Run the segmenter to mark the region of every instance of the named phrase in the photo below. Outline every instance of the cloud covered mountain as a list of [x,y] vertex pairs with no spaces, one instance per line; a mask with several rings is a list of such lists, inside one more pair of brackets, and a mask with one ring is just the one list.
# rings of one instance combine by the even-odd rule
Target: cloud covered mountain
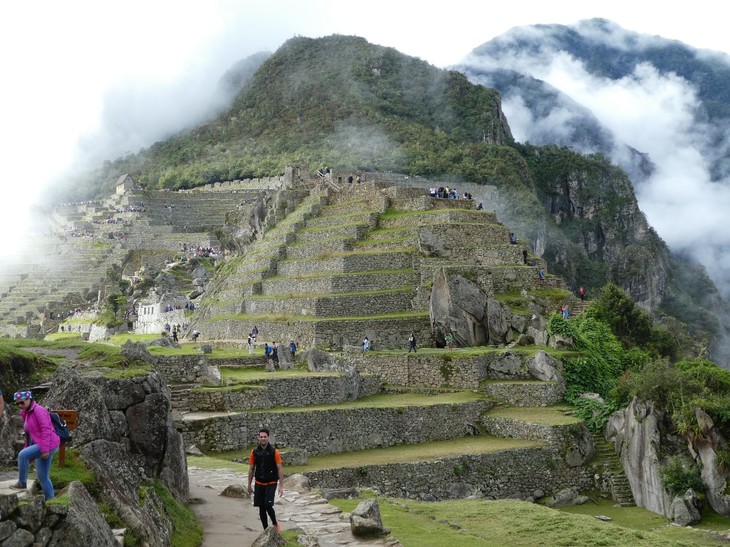
[[630,174],[641,207],[662,238],[678,254],[703,264],[726,298],[730,295],[730,231],[726,227],[724,211],[730,202],[730,101],[730,56],[712,51],[698,50],[677,41],[626,31],[610,21],[592,18],[572,26],[546,25],[519,27],[476,48],[457,68],[473,82],[499,89],[503,98],[503,109],[517,141],[540,145],[552,143],[570,147],[582,153],[603,153]]

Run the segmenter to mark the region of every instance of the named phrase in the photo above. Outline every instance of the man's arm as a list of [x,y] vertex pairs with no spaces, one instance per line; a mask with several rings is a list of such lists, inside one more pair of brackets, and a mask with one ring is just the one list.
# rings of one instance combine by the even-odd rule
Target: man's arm
[[281,463],[277,464],[278,476],[278,485],[279,495],[282,496],[283,494],[283,482],[284,478],[283,471],[283,467]]
[[249,495],[252,493],[252,482],[254,474],[254,465],[250,465],[249,467],[248,480],[248,486],[247,488]]

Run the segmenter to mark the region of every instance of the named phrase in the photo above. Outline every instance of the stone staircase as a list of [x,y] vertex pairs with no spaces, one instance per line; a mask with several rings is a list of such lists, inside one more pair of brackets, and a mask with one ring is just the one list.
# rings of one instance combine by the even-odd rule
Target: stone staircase
[[595,457],[592,464],[608,482],[607,486],[614,501],[622,507],[630,507],[636,505],[628,478],[624,474],[620,460],[612,444],[605,440],[601,434],[594,432],[593,437],[596,450]]

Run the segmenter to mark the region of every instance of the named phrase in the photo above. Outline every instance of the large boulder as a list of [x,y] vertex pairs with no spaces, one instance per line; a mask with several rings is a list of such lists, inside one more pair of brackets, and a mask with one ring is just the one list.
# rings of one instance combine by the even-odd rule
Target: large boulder
[[354,400],[359,396],[361,389],[361,379],[359,374],[354,367],[350,365],[346,362],[320,350],[312,349],[305,352],[303,356],[307,363],[309,370],[313,372],[337,372],[343,374],[347,380],[346,387],[346,395],[348,400]]
[[378,537],[390,533],[390,530],[383,527],[378,501],[374,498],[370,498],[360,503],[352,513],[350,517],[351,529],[354,536],[359,537]]
[[429,310],[432,327],[443,332],[451,332],[456,343],[460,345],[471,346],[481,345],[489,341],[486,326],[487,295],[476,284],[457,274],[449,273],[442,267],[434,272]]
[[532,358],[527,359],[526,363],[528,370],[533,378],[543,381],[555,381],[565,383],[561,373],[562,369],[562,363],[546,353],[544,350],[538,350]]
[[730,496],[727,492],[730,470],[723,466],[718,465],[717,458],[717,450],[726,445],[726,441],[715,426],[710,416],[701,409],[696,407],[695,414],[699,429],[698,433],[689,439],[689,449],[693,457],[701,461],[701,477],[706,486],[705,497],[714,511],[723,516],[730,518]]
[[106,403],[106,396],[100,387],[96,385],[94,380],[84,378],[71,368],[62,366],[58,368],[51,378],[51,386],[44,401],[44,406],[55,409],[78,410],[78,428],[72,432],[74,444],[77,446],[95,439],[106,439],[113,440],[117,438]]
[[55,547],[74,547],[79,545],[105,547],[116,547],[117,543],[113,533],[91,496],[80,482],[74,481],[69,485],[68,494],[68,507],[66,517],[63,524],[54,531],[49,545]]
[[168,517],[162,503],[153,489],[145,486],[151,478],[144,473],[145,459],[141,454],[130,453],[123,443],[116,443],[104,440],[96,440],[88,443],[78,449],[80,455],[87,465],[95,474],[100,485],[100,493],[102,500],[114,508],[128,527],[147,544],[158,546],[169,545],[172,532],[172,524]]
[[677,496],[672,500],[671,507],[671,517],[674,523],[682,526],[686,526],[699,523],[701,518],[699,510],[700,505],[700,501],[698,497],[692,489],[688,489],[683,496]]

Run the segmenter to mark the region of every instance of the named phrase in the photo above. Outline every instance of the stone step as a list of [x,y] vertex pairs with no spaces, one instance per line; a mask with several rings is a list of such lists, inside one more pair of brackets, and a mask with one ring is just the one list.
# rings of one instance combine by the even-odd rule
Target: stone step
[[293,244],[286,247],[285,255],[285,259],[296,260],[318,259],[326,255],[349,252],[353,250],[353,245],[354,239],[350,238],[339,239],[335,238],[330,238],[325,240],[311,243],[305,243]]
[[306,229],[321,229],[345,225],[365,225],[372,229],[377,226],[378,218],[378,213],[374,211],[365,210],[333,215],[323,214],[320,216],[309,218],[306,222]]

